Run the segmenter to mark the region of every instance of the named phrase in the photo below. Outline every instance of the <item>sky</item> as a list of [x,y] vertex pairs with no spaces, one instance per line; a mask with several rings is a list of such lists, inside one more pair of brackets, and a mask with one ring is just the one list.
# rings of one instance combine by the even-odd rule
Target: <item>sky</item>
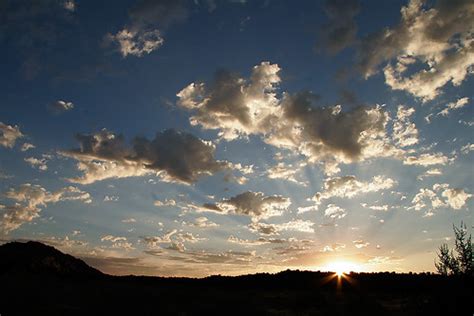
[[0,117],[0,241],[37,240],[54,246],[107,273],[199,277],[215,274],[232,275],[290,269],[329,270],[342,265],[356,271],[433,271],[437,247],[443,243],[453,246],[452,226],[463,222],[472,230],[474,129],[474,4],[471,0],[396,1],[164,0],[112,1],[60,0],[26,1],[3,0],[0,4],[0,57],[2,61]]

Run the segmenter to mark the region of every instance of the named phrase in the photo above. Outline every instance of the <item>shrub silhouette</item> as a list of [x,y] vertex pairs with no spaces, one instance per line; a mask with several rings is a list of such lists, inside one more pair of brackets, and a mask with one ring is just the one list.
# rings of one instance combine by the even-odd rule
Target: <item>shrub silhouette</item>
[[438,272],[443,275],[460,275],[473,276],[474,274],[473,250],[474,246],[472,242],[471,235],[467,236],[467,226],[462,221],[460,227],[453,226],[455,237],[455,251],[449,249],[448,245],[445,243],[439,247],[437,262],[435,262],[435,266]]

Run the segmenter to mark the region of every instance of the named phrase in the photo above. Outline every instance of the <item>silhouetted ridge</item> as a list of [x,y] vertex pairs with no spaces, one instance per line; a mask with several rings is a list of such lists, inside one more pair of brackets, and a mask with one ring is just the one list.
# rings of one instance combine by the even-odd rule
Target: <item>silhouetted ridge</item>
[[7,274],[11,275],[20,274],[48,274],[63,276],[95,276],[102,275],[101,272],[89,266],[83,261],[67,254],[65,254],[51,246],[48,246],[39,242],[31,241],[26,242],[11,242],[0,246],[0,274]]

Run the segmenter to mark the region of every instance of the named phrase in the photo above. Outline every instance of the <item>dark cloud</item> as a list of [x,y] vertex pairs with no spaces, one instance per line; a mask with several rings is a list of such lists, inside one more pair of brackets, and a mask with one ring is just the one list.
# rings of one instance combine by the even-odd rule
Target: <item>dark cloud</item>
[[332,54],[334,54],[353,44],[356,40],[357,30],[357,25],[354,19],[359,12],[360,8],[359,0],[330,0],[325,3],[324,9],[330,21],[322,27],[321,36],[323,46],[326,51]]
[[261,192],[254,192],[248,191],[227,199],[226,199],[214,204],[204,204],[202,211],[211,211],[219,213],[245,215],[250,217],[254,220],[280,215],[291,203],[290,199],[278,195],[266,196]]
[[276,92],[276,86],[281,80],[279,74],[279,65],[263,62],[253,68],[249,80],[227,72],[218,74],[214,83],[208,87],[203,83],[192,83],[179,92],[177,105],[194,113],[189,122],[193,125],[199,125],[206,129],[217,129],[221,139],[230,140],[251,135],[260,135],[266,143],[281,148],[295,150],[304,155],[313,163],[323,163],[327,173],[336,173],[338,164],[359,161],[372,157],[393,155],[394,149],[386,135],[386,124],[390,118],[381,106],[360,106],[344,111],[341,105],[321,107],[316,104],[319,97],[311,92],[285,93],[280,96]]
[[61,1],[51,0],[34,1],[16,0],[3,0],[0,4],[0,43],[8,42],[9,46],[15,48],[15,54],[19,54],[23,59],[20,69],[25,78],[32,79],[38,75],[45,67],[43,59],[57,48],[57,44],[64,36],[62,29],[63,25],[72,23],[72,11],[68,10]]
[[80,143],[80,148],[63,152],[61,153],[79,161],[78,168],[84,173],[82,177],[69,180],[85,184],[109,178],[117,178],[135,176],[140,176],[151,173],[157,174],[164,180],[188,183],[196,182],[203,175],[210,175],[229,166],[227,162],[215,160],[214,155],[215,148],[213,144],[202,140],[190,134],[171,129],[157,133],[154,139],[150,140],[144,137],[136,137],[132,142],[131,146],[125,143],[124,137],[105,130],[95,134],[80,134],[76,137]]

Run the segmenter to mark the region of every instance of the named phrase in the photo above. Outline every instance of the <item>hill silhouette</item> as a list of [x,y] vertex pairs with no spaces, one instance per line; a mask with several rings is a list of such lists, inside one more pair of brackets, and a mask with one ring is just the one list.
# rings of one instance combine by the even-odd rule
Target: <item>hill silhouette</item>
[[296,271],[287,270],[276,274],[263,273],[233,277],[225,276],[212,276],[200,279],[133,276],[110,276],[90,267],[82,261],[38,242],[12,242],[0,246],[0,282],[3,293],[0,300],[0,315],[83,315],[103,313],[109,315],[248,315],[442,315],[473,315],[473,278],[450,277],[432,274],[352,273],[340,279],[330,272]]
[[17,275],[38,274],[43,274],[59,276],[88,277],[101,275],[101,272],[89,266],[83,261],[72,256],[63,253],[53,247],[34,241],[29,241],[24,243],[18,242],[11,242],[0,246],[0,273],[5,274]]

